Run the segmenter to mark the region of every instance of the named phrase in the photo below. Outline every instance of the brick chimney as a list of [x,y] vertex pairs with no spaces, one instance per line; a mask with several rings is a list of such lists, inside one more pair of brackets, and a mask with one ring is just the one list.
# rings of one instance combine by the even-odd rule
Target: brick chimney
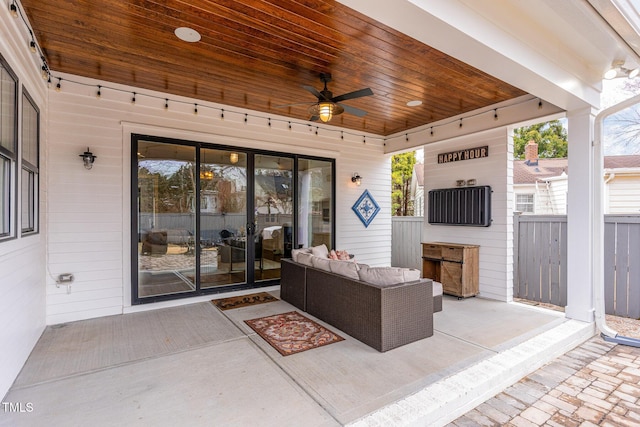
[[528,165],[538,165],[538,144],[534,140],[530,140],[525,147],[525,163]]

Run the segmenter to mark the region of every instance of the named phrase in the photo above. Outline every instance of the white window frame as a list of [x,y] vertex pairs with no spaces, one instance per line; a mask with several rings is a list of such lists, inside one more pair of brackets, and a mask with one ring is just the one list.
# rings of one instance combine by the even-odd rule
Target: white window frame
[[[0,242],[16,238],[17,208],[17,169],[16,165],[18,153],[18,78],[0,54],[0,119],[2,123],[0,135],[0,160],[4,165],[0,170],[2,174],[0,181]],[[8,128],[9,132],[5,133]]]
[[24,87],[23,89],[22,106],[21,111],[22,133],[21,137],[22,167],[21,193],[22,197],[21,204],[21,216],[22,220],[21,227],[22,235],[31,234],[37,234],[39,230],[38,212],[39,196],[39,160],[40,138],[40,113],[39,109]]
[[[522,194],[516,194],[516,211],[527,213],[535,213],[535,195],[532,193],[524,193]],[[521,200],[525,198],[526,196],[527,200]],[[530,207],[530,210],[525,208]]]

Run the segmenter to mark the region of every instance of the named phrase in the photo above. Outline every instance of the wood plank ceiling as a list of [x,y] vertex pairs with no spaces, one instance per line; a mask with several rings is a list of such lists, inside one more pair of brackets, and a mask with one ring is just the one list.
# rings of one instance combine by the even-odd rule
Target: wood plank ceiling
[[[314,102],[314,96],[300,86],[307,85],[322,90],[319,73],[331,73],[333,78],[328,89],[337,95],[368,87],[372,89],[374,96],[346,101],[342,104],[368,111],[367,116],[359,117],[346,112],[334,118],[329,124],[385,136],[524,95],[522,91],[333,1],[315,0],[151,0],[110,1],[98,0],[21,0],[52,73],[61,72],[289,117],[302,121],[309,120],[308,105],[279,107],[284,104]],[[173,32],[177,27],[191,27],[202,35],[200,42],[190,43],[179,40]],[[413,100],[423,101],[419,107],[408,107],[406,103]]]

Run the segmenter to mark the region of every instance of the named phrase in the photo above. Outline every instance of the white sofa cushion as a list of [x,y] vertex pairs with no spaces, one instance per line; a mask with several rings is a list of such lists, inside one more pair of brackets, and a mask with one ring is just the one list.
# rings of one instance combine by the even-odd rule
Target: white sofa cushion
[[404,282],[408,282],[420,280],[421,272],[420,270],[407,268],[403,268],[403,274]]
[[440,282],[432,281],[433,287],[433,295],[434,297],[439,296],[443,294],[443,286]]
[[403,283],[404,279],[403,269],[395,267],[366,267],[361,269],[357,272],[361,281],[377,285],[383,285],[381,286]]
[[310,253],[300,252],[302,253],[298,253],[297,258],[297,262],[304,265],[309,266],[313,266],[312,261],[315,257]]
[[312,259],[311,259],[313,267],[324,271],[331,272],[330,266],[331,260],[328,258],[324,258],[316,256],[312,256]]
[[298,255],[302,253],[306,253],[311,254],[311,249],[309,248],[302,248],[298,249],[292,249],[291,253],[292,255],[292,260],[295,262],[299,262],[298,259]]
[[329,264],[330,268],[333,273],[341,275],[351,279],[359,280],[358,268],[359,268],[357,264],[351,261],[330,260]]

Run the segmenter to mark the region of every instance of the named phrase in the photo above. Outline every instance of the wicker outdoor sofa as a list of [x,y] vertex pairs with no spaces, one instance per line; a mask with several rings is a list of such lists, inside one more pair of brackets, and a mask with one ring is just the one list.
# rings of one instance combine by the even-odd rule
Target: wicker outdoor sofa
[[442,310],[442,294],[433,297],[433,282],[429,279],[421,279],[408,282],[389,285],[379,285],[366,282],[287,259],[281,259],[280,297],[285,301],[346,333],[377,350],[383,352],[433,335],[433,324],[434,302],[437,310]]

